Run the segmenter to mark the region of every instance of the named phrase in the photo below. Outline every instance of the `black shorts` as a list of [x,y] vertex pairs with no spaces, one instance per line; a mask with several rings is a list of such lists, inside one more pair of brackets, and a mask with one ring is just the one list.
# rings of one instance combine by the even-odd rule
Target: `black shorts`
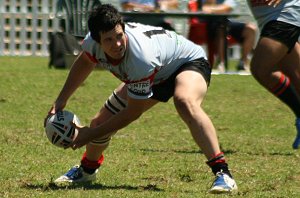
[[243,32],[245,28],[246,24],[247,23],[238,22],[234,21],[230,21],[228,24],[228,32],[227,34],[232,36],[237,42],[242,43],[244,41]]
[[207,83],[207,87],[209,85],[211,76],[211,68],[207,60],[203,58],[201,58],[186,63],[181,66],[178,70],[162,83],[155,85],[152,86],[152,90],[153,94],[151,98],[162,102],[166,102],[174,95],[175,85],[175,79],[177,75],[183,71],[190,70],[198,72],[203,76]]
[[280,42],[284,44],[288,47],[289,50],[288,53],[294,48],[296,42],[297,42],[300,35],[300,27],[287,23],[279,21],[275,21],[275,20],[267,23],[263,28],[261,32],[260,37],[267,37],[275,40]]
[[[237,42],[241,43],[244,41],[243,34],[244,28],[245,30],[246,23],[239,22],[235,21],[228,21],[227,26],[227,35],[231,35]],[[217,33],[220,29],[222,27],[222,23],[221,23],[218,21],[207,21],[207,27],[208,35],[210,39],[214,40],[217,35]]]

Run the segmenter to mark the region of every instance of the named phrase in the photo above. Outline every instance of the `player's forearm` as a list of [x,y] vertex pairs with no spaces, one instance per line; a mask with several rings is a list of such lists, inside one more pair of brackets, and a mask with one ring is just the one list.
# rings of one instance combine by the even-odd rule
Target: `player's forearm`
[[80,54],[77,60],[73,64],[66,81],[58,97],[58,101],[59,100],[67,101],[69,98],[82,83],[88,76],[94,68],[92,64],[89,61],[88,63],[84,54]]
[[125,109],[119,113],[108,120],[102,124],[95,128],[91,129],[92,131],[90,135],[90,137],[91,139],[104,137],[127,126],[128,125],[139,118],[141,115],[141,113],[137,112],[130,112],[126,109]]

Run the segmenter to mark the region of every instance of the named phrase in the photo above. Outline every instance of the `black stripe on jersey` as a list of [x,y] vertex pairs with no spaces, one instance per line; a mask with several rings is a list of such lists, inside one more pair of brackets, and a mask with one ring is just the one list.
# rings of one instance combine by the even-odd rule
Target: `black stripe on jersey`
[[143,32],[147,37],[151,38],[152,35],[162,34],[166,34],[166,31],[163,29],[159,30],[154,30]]

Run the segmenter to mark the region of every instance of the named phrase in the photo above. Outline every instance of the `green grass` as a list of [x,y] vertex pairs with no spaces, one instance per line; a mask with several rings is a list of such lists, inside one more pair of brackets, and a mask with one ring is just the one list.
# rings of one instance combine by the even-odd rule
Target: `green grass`
[[[137,121],[119,132],[113,139],[109,149],[105,153],[105,162],[95,183],[88,185],[55,186],[52,180],[79,162],[83,149],[77,150],[64,150],[51,145],[44,133],[43,120],[66,78],[68,70],[47,69],[48,58],[18,57],[0,57],[0,152],[1,156],[0,173],[0,197],[114,197],[134,197],[139,198],[144,197],[189,198],[210,196],[206,193],[214,177],[205,163],[205,158],[193,141],[187,129],[176,113],[172,101],[165,104],[160,104],[145,114]],[[258,85],[251,76],[219,75],[212,77],[211,85],[203,106],[212,119],[217,130],[221,146],[226,156],[239,187],[239,192],[228,196],[233,197],[296,197],[300,195],[300,152],[292,150],[291,144],[295,135],[294,118],[290,110]],[[70,100],[67,109],[76,113],[83,124],[88,125],[90,119],[101,106],[111,92],[120,83],[110,73],[100,70],[96,70]],[[210,197],[229,197],[224,195]]]

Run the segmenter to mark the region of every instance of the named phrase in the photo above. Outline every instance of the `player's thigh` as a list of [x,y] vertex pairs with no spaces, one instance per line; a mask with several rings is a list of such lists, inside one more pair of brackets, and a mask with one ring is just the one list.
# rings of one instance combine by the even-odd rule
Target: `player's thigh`
[[252,60],[251,63],[251,70],[254,75],[258,74],[259,73],[269,73],[273,71],[277,69],[275,68],[281,60],[287,53],[288,52],[288,48],[282,43],[273,39],[268,38],[266,37],[262,37],[258,42],[257,46],[253,54]]
[[[270,21],[262,28],[260,36],[260,40],[259,40],[252,59],[251,68],[252,73],[257,77],[261,77],[268,76],[269,73],[275,70],[278,70],[279,64],[284,57],[293,49],[300,35],[300,27],[287,23],[279,21],[274,20]],[[276,67],[274,70],[274,65]]]
[[300,45],[298,42],[294,45],[296,46],[291,50],[291,52],[286,55],[279,63],[281,70],[284,73],[291,79],[294,84],[297,82],[299,85],[300,81]]
[[175,85],[174,100],[178,99],[180,100],[184,99],[185,100],[189,100],[192,102],[202,102],[203,99],[207,91],[207,83],[202,74],[198,72],[190,70],[187,70],[183,71],[177,75]]
[[297,42],[295,45],[295,46],[291,51],[290,53],[286,54],[287,55],[283,57],[279,64],[282,68],[284,70],[290,70],[290,68],[298,69],[300,68],[300,44]]

